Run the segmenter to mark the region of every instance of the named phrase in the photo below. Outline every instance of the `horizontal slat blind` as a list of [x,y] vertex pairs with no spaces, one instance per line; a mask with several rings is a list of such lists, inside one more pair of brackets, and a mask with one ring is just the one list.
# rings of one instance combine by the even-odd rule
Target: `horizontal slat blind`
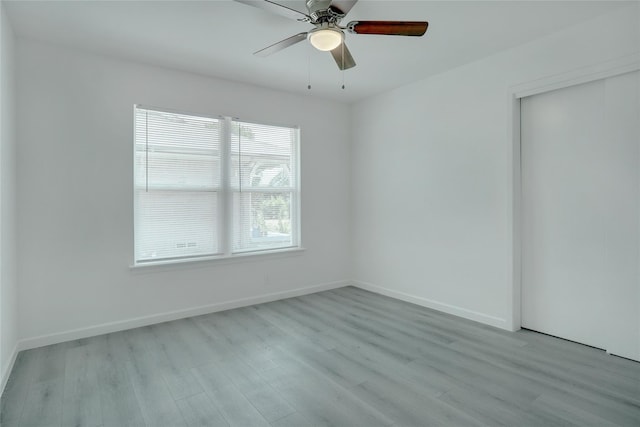
[[234,254],[296,247],[300,245],[299,228],[299,202],[298,163],[299,129],[242,122],[228,118],[216,119],[135,107],[135,251],[136,263],[213,256],[230,256]]
[[218,253],[218,234],[217,229],[219,196],[221,179],[220,175],[221,120],[145,109],[137,107],[135,113],[135,243],[136,261],[140,262],[213,255]]
[[231,140],[231,175],[230,180],[233,193],[233,252],[242,252],[291,247],[296,245],[297,176],[296,152],[298,143],[298,130],[294,128],[281,127],[234,121],[232,125]]

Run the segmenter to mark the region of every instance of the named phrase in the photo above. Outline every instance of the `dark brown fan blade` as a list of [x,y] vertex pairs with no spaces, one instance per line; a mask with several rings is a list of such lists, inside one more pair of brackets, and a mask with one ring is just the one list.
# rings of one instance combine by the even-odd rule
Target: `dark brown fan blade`
[[357,2],[359,0],[333,0],[331,4],[331,8],[337,9],[344,15],[348,14],[349,12]]
[[234,0],[237,2],[248,5],[292,19],[300,21],[309,21],[310,17],[305,13],[289,7],[280,4],[270,0]]
[[404,36],[420,36],[424,35],[428,27],[428,22],[410,21],[352,21],[347,26],[348,31],[357,34],[399,35]]
[[350,52],[343,42],[341,45],[330,51],[339,68],[342,70],[353,68],[356,64]]
[[300,33],[278,42],[265,48],[255,52],[254,51],[254,55],[262,57],[265,57],[284,49],[302,41],[307,38],[307,32],[303,33]]

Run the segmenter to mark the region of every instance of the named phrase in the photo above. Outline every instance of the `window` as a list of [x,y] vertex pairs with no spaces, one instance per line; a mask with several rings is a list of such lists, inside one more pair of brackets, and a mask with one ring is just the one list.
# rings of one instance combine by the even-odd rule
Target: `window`
[[299,247],[299,194],[298,161],[299,132],[297,128],[266,125],[243,122],[229,118],[214,118],[190,115],[135,106],[135,264],[203,257],[226,257],[237,254]]

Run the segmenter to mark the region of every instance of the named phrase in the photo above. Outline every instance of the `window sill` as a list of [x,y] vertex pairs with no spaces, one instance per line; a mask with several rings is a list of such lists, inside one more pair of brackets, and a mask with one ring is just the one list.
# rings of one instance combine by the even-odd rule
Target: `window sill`
[[154,271],[160,269],[189,268],[196,267],[206,267],[214,265],[221,265],[257,261],[303,255],[302,254],[306,249],[302,247],[279,249],[266,251],[245,253],[239,253],[228,256],[216,256],[196,258],[190,258],[175,260],[152,261],[129,265],[131,271]]

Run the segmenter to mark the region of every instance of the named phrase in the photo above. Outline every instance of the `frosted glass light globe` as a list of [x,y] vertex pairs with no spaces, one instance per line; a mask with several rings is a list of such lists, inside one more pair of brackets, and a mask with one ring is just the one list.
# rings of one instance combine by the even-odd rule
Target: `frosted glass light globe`
[[331,51],[340,45],[344,39],[344,35],[342,31],[334,28],[320,28],[311,31],[308,35],[308,38],[313,47],[321,51]]

